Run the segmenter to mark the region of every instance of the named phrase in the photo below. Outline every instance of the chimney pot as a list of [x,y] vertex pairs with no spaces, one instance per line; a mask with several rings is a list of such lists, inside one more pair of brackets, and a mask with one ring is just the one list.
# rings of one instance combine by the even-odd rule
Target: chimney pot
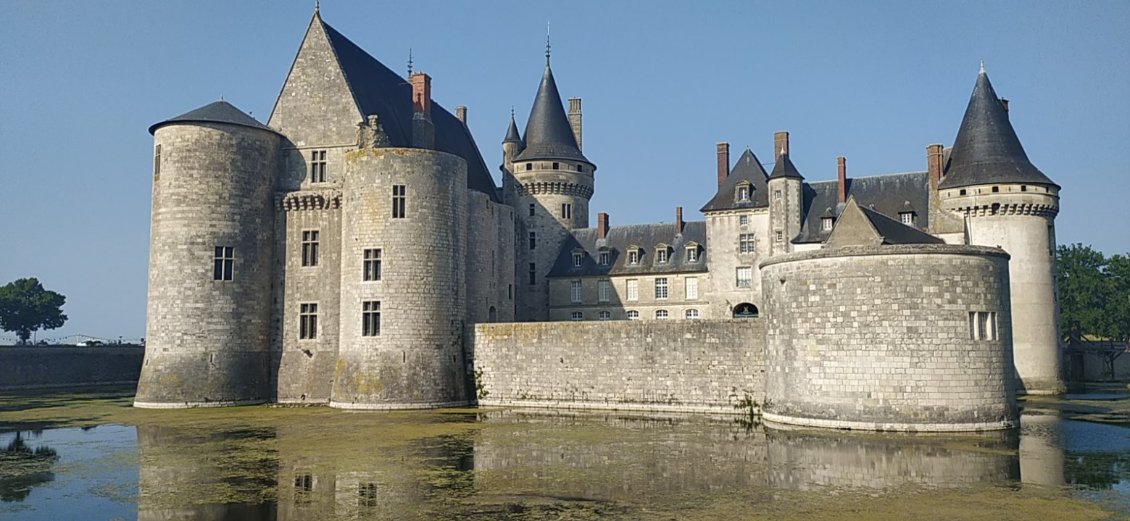
[[412,91],[412,96],[413,110],[414,114],[422,114],[425,118],[430,119],[431,103],[431,77],[424,73],[420,72],[411,75],[410,80]]
[[716,144],[717,167],[717,185],[720,188],[728,176],[730,163],[729,156],[729,144],[726,142],[720,142]]
[[838,156],[837,159],[838,183],[838,195],[837,199],[838,203],[845,203],[846,201],[847,188],[846,165],[846,158],[843,156]]

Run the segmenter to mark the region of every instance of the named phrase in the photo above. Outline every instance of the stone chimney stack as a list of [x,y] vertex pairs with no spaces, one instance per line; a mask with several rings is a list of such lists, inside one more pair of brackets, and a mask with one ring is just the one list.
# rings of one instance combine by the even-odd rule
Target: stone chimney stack
[[838,181],[838,188],[837,203],[846,203],[847,189],[846,164],[846,160],[844,156],[838,156],[837,159]]
[[578,97],[568,98],[569,109],[568,110],[568,119],[574,135],[578,149],[583,151],[582,140],[582,100]]
[[455,107],[455,115],[458,120],[465,126],[467,125],[467,107],[465,106],[459,105]]
[[602,240],[606,239],[609,227],[609,223],[608,214],[604,212],[600,212],[597,216],[598,220],[597,225],[597,238]]
[[780,159],[781,154],[789,154],[789,133],[786,131],[779,131],[774,133],[774,153],[775,161]]
[[942,144],[932,144],[927,146],[928,184],[931,192],[936,192],[942,177],[943,171],[943,165],[944,149]]
[[435,149],[435,136],[434,127],[430,117],[431,107],[431,78],[423,72],[410,75],[410,82],[412,89],[413,118],[412,123],[412,146],[416,148]]
[[725,142],[720,142],[716,144],[717,166],[717,185],[720,188],[728,176],[730,163],[729,156],[729,144]]
[[675,216],[675,231],[676,235],[681,235],[683,232],[684,223],[683,218],[683,207],[677,205]]

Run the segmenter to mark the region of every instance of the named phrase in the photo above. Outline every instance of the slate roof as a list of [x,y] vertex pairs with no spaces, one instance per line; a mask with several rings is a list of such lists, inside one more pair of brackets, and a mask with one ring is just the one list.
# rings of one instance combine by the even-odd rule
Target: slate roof
[[865,207],[858,208],[870,222],[874,229],[883,239],[883,244],[895,245],[900,244],[932,244],[945,242],[940,239],[917,229],[903,224],[899,221]]
[[[565,242],[553,267],[547,276],[551,278],[587,276],[703,272],[707,271],[707,251],[705,221],[684,222],[683,233],[676,236],[674,223],[630,225],[610,228],[604,240],[597,239],[597,228],[574,229]],[[667,263],[656,263],[656,246],[662,243],[670,247]],[[637,246],[643,250],[638,264],[629,266],[627,250],[631,246]],[[691,242],[699,244],[697,262],[687,262],[685,248]],[[612,256],[610,266],[599,266],[599,252],[606,247]],[[586,253],[580,268],[573,267],[572,253],[579,248]]]
[[[893,219],[897,219],[900,212],[915,211],[917,229],[928,229],[929,223],[928,203],[929,199],[927,172],[913,172],[848,179],[847,197],[854,197],[861,208],[874,210]],[[806,183],[803,188],[803,214],[801,231],[792,243],[813,243],[825,241],[830,232],[821,230],[821,218],[826,217],[835,217],[842,211],[837,202],[837,180]]]
[[147,129],[152,134],[160,127],[173,123],[222,123],[260,129],[275,133],[277,132],[256,120],[226,101],[221,100],[213,102],[175,117],[154,124]]
[[939,187],[944,189],[991,183],[1026,183],[1058,186],[1030,162],[1009,120],[1007,112],[994,90],[986,73],[982,70],[979,74],[955,141],[946,171]]
[[[767,179],[768,175],[753,152],[747,148],[743,152],[714,196],[700,211],[704,212],[748,208],[768,207],[768,198]],[[742,181],[750,183],[753,189],[750,199],[746,201],[736,201],[736,186]]]
[[789,158],[788,154],[781,154],[776,163],[769,177],[770,179],[783,178],[794,178],[803,180],[804,179]]
[[524,143],[517,128],[513,115],[511,115],[509,126],[505,137],[502,143],[508,143],[513,142],[518,143],[524,148]]
[[592,164],[581,152],[569,122],[550,67],[548,56],[546,64],[525,129],[524,141],[526,148],[518,155],[517,160],[554,159],[577,160]]
[[[393,147],[411,147],[413,109],[411,102],[411,87],[407,80],[391,70],[325,22],[316,14],[318,21],[322,24],[343,73],[362,115],[376,114]],[[453,115],[433,100],[431,116],[435,131],[435,146],[437,150],[460,156],[467,162],[467,182],[470,189],[488,194],[494,201],[499,201],[497,188],[467,127]]]

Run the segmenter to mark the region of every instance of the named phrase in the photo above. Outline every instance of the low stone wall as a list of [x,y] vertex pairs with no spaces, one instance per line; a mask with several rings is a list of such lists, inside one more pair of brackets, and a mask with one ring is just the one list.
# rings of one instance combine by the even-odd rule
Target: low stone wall
[[745,399],[763,402],[764,376],[764,327],[759,320],[675,320],[667,321],[623,321],[478,324],[468,333],[468,350],[474,365],[479,405],[690,412],[749,413],[740,406]]
[[137,384],[144,352],[141,346],[87,347],[55,346],[38,346],[34,347],[0,347],[0,390],[87,386],[94,385],[120,385]]

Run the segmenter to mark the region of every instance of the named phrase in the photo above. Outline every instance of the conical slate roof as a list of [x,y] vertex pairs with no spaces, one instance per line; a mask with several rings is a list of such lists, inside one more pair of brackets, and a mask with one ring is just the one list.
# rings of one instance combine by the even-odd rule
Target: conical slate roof
[[1030,162],[1009,120],[1007,112],[994,90],[983,68],[978,78],[951,152],[949,163],[939,187],[944,189],[983,184],[1002,183],[1024,183],[1056,185]]
[[565,112],[547,57],[546,65],[525,130],[524,140],[526,147],[517,160],[554,159],[577,160],[589,162],[580,151]]
[[769,177],[770,179],[783,178],[794,178],[803,180],[804,179],[790,159],[787,153],[782,153],[778,159]]
[[515,120],[512,113],[510,120],[508,130],[502,143],[518,143],[524,147],[524,144],[517,128]]
[[219,100],[172,118],[156,123],[148,128],[151,135],[160,127],[175,123],[221,123],[249,127],[274,132],[274,130],[264,125],[226,101]]

